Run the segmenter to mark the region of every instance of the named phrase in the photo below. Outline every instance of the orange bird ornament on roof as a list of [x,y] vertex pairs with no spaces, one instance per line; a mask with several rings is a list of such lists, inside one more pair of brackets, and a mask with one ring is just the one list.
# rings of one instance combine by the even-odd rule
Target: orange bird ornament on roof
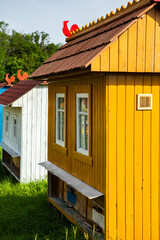
[[70,32],[77,31],[75,30],[79,28],[78,25],[74,24],[72,25],[70,31],[68,28],[67,23],[70,21],[64,21],[63,24],[63,29],[62,30],[64,34],[66,37],[70,37]]
[[25,74],[24,72],[22,76],[21,73],[22,70],[20,70],[22,69],[18,70],[17,77],[20,81],[23,80],[27,80],[28,76],[28,75],[25,71]]
[[15,81],[15,77],[13,76],[12,75],[9,79],[9,74],[7,72],[5,79],[8,84],[7,86],[12,86],[11,82],[12,83]]

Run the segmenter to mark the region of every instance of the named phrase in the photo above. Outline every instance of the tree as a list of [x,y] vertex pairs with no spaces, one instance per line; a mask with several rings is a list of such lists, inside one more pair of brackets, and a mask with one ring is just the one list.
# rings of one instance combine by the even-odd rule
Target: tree
[[16,77],[18,69],[22,69],[22,73],[26,71],[29,75],[34,71],[47,59],[58,50],[58,48],[62,46],[62,44],[58,44],[50,43],[48,33],[36,31],[30,34],[25,34],[19,33],[14,30],[13,29],[10,35],[8,29],[8,24],[4,23],[5,22],[0,22],[0,81],[4,81],[6,72],[7,74],[8,72],[10,76],[13,75]]
[[0,79],[2,79],[5,74],[5,70],[6,56],[9,43],[8,39],[7,30],[8,24],[4,23],[5,22],[0,22]]

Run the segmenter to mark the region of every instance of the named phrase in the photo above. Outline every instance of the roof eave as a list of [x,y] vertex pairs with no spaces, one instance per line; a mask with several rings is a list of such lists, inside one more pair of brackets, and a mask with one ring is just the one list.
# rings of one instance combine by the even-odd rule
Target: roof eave
[[[15,99],[11,101],[12,100],[8,101],[9,103],[8,104],[4,104],[4,102],[5,102],[7,101],[2,98],[0,101],[0,105],[2,105],[4,107],[9,107],[10,106],[24,95],[30,91],[35,87],[36,87],[42,83],[42,81],[39,81],[37,84],[25,92],[21,95],[19,96]],[[1,98],[3,94],[4,95],[8,94],[8,91],[6,91],[2,93],[1,96]],[[30,81],[27,80],[23,80],[28,82]],[[17,84],[20,83],[19,81]],[[12,90],[14,89],[13,87]]]
[[64,71],[53,73],[49,74],[45,74],[40,76],[31,77],[32,80],[41,80],[45,78],[48,80],[46,80],[47,82],[51,79],[59,77],[65,77],[67,72],[67,76],[69,75],[73,75],[77,74],[77,72],[88,73],[90,70],[90,68],[88,64],[82,67],[77,68]]

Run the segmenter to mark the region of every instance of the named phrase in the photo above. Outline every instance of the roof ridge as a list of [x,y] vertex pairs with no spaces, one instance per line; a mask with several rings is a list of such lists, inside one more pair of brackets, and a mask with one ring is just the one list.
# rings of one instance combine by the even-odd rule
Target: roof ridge
[[[103,32],[93,34],[92,36],[88,36],[88,37],[77,42],[75,42],[67,46],[65,46],[65,45],[61,47],[58,51],[68,48],[79,43],[87,40],[99,35],[109,31],[112,29],[117,28],[117,27],[122,25],[122,23],[116,23],[118,24],[113,26],[115,27],[111,27],[106,30],[101,31]],[[131,22],[130,21],[138,18],[140,16],[136,17],[138,16],[133,16],[133,17],[123,23]],[[124,15],[123,19],[125,17]],[[110,22],[109,25],[111,24]],[[94,31],[96,30],[95,28]]]
[[67,38],[66,41],[68,42],[80,36],[87,34],[87,33],[92,31],[98,28],[100,27],[98,26],[103,26],[116,20],[119,18],[121,18],[127,14],[135,11],[150,4],[151,4],[151,0],[133,0],[133,2],[128,2],[127,6],[121,5],[121,8],[116,8],[116,12],[111,11],[109,15],[107,12],[106,17],[102,16],[102,17],[97,19],[97,22],[95,21],[89,23],[89,25],[87,24],[81,28],[80,28],[75,31],[71,32],[71,37]]
[[[150,0],[142,0],[139,2],[137,2],[138,8],[136,4],[134,8],[125,11],[125,14],[117,14],[117,16],[98,24],[90,29],[86,29],[86,30],[76,34],[76,36],[70,37],[74,39],[70,41],[56,53],[43,63],[43,65],[37,69],[34,73],[31,74],[29,78],[41,78],[45,76],[52,76],[61,72],[63,74],[67,71],[78,69],[82,69],[82,68],[86,69],[95,59],[97,57],[104,52],[106,48],[110,46],[115,41],[128,29],[137,21],[145,15],[148,11],[156,6],[155,0],[151,4]],[[105,31],[109,29],[109,31]],[[82,42],[80,41],[85,40]]]

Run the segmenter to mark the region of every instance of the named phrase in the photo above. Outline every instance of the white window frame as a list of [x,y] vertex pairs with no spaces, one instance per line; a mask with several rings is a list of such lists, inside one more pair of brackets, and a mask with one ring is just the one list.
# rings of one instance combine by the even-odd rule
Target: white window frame
[[[89,123],[89,93],[77,93],[76,96],[76,146],[77,144],[76,149],[77,147],[76,151],[84,155],[89,156],[89,140],[90,142],[89,135],[89,126],[90,128]],[[84,149],[80,147],[80,127],[79,116],[80,114],[87,115],[88,117],[88,150]],[[79,112],[79,107],[80,107],[79,105],[80,101],[78,101],[82,98],[87,98],[88,100],[88,111],[87,113],[83,112]]]
[[[56,129],[55,127],[56,131],[56,144],[61,145],[59,146],[65,147],[65,93],[56,93]],[[58,112],[64,112],[64,141],[58,139],[58,133],[59,125],[58,116]],[[64,110],[62,110],[58,109],[58,99],[60,98],[64,98]]]
[[[8,138],[9,136],[9,127],[10,117],[10,113],[8,112],[6,112],[5,117],[5,134]],[[8,124],[8,132],[7,129],[7,122]],[[8,121],[7,119],[8,116]]]
[[[17,139],[17,115],[13,115],[12,119],[13,121],[13,138],[16,143]],[[14,136],[14,129],[16,129],[16,136]],[[16,124],[15,125],[14,120],[16,120]]]
[[[137,110],[152,110],[152,94],[138,94],[137,97]],[[140,107],[140,98],[143,97],[150,97],[151,101],[151,106],[149,107]]]

